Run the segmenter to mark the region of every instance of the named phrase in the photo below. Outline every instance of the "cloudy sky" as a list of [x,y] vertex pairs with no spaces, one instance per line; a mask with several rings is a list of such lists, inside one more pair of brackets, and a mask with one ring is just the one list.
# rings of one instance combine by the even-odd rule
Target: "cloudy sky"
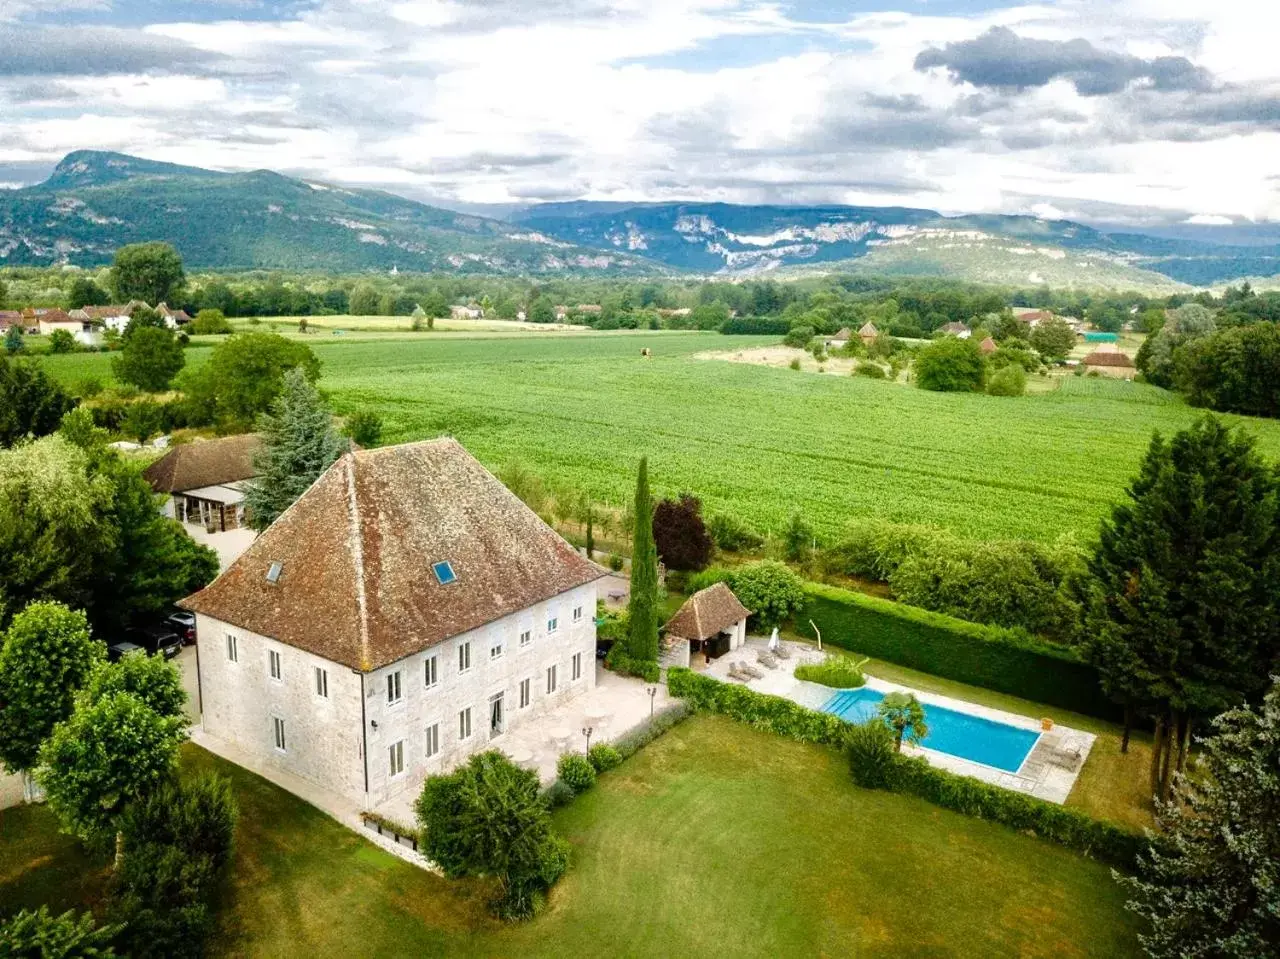
[[37,182],[71,149],[96,148],[227,170],[262,168],[464,203],[512,203],[556,199],[711,199],[744,202],[898,204],[961,212],[1028,212],[1117,223],[1280,221],[1280,4],[1272,0],[1054,0],[1017,6],[1001,0],[209,0],[0,0],[0,184]]

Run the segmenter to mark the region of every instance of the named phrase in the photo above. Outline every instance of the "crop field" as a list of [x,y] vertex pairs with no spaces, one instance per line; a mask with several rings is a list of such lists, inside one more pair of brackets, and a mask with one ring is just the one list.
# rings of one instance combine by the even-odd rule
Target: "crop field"
[[[894,520],[937,524],[974,537],[1089,538],[1112,503],[1122,496],[1154,429],[1171,433],[1200,415],[1163,391],[1124,382],[1066,377],[1053,392],[1020,398],[928,393],[902,384],[694,358],[696,352],[763,345],[772,339],[685,333],[449,337],[421,334],[308,339],[324,364],[321,383],[339,413],[375,408],[385,418],[384,443],[453,434],[492,469],[516,460],[551,482],[573,484],[603,502],[620,505],[631,496],[637,459],[649,455],[651,476],[661,495],[693,491],[711,512],[729,511],[765,532],[779,532],[797,509],[822,533],[836,533],[851,517],[875,515]],[[107,354],[48,357],[49,370],[69,382],[88,376],[111,379]],[[1280,422],[1232,418],[1257,436],[1266,455],[1280,457]],[[189,363],[203,362],[208,349],[192,348]]]

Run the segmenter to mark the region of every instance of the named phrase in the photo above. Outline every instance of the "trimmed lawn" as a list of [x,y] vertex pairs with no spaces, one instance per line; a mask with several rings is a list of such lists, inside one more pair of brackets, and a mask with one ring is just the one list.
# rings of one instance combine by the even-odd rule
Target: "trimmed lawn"
[[[719,717],[694,717],[603,778],[597,788],[556,815],[557,827],[573,844],[573,864],[543,916],[529,924],[507,927],[486,917],[484,884],[447,882],[383,853],[300,800],[193,747],[187,751],[187,767],[215,767],[233,778],[242,812],[234,867],[214,956],[314,957],[318,955],[601,956],[728,955],[732,956],[903,955],[1110,957],[1136,955],[1136,922],[1122,907],[1124,896],[1105,867],[1053,845],[905,797],[854,788],[838,753],[766,735]],[[56,909],[84,900],[84,890],[65,885],[66,878],[93,865],[52,832],[47,812],[0,812],[0,901],[7,910],[20,885],[23,905],[48,898]],[[9,850],[9,837],[27,826],[40,834]]]

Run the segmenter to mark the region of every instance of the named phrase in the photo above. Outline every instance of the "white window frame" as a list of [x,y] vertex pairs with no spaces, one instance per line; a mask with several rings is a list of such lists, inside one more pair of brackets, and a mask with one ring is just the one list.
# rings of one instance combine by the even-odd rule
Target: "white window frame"
[[466,741],[470,739],[473,733],[472,714],[472,708],[468,706],[459,711],[459,741]]
[[547,635],[554,635],[558,630],[558,616],[550,616],[547,621]]
[[531,678],[525,678],[519,684],[519,709],[524,709],[530,706],[531,702]]
[[402,670],[396,670],[387,674],[387,706],[394,706],[403,702],[403,695]]
[[519,640],[519,646],[522,648],[528,647],[532,641],[532,630],[524,630],[520,633]]
[[467,641],[458,644],[458,670],[459,674],[469,672],[472,667],[471,648],[471,642]]
[[582,678],[582,652],[574,654],[571,660],[571,682],[578,681]]
[[404,740],[402,739],[391,744],[388,748],[390,779],[394,780],[404,775],[405,770],[404,757]]
[[435,688],[439,683],[438,654],[433,654],[425,658],[424,665],[424,688],[429,689]]
[[489,657],[491,662],[502,658],[504,654],[504,644],[501,639],[491,642]]
[[580,605],[573,608],[572,613],[572,621],[575,625],[583,620],[583,606]]
[[236,635],[227,632],[226,636],[227,656],[228,661],[232,663],[238,663],[238,639]]
[[268,651],[269,675],[270,679],[276,682],[282,682],[282,658],[281,654],[278,650],[270,649]]
[[328,674],[327,669],[318,666],[314,668],[315,676],[315,689],[316,695],[320,698],[329,699],[328,686]]
[[425,758],[430,759],[434,757],[440,753],[439,738],[439,722],[437,721],[427,726],[425,732],[425,746],[424,750]]
[[547,695],[552,695],[558,690],[558,664],[554,664],[547,667],[545,672],[546,682],[546,691]]
[[272,716],[273,743],[276,751],[283,754],[287,752],[287,737],[285,724],[285,720],[278,716]]

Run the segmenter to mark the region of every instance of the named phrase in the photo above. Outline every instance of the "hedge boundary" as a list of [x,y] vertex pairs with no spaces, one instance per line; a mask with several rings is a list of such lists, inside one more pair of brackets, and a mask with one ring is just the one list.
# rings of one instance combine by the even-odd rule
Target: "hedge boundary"
[[[1052,842],[1131,871],[1147,842],[1143,836],[1081,812],[934,767],[920,757],[895,756],[889,791],[918,797],[940,807],[1003,825]],[[832,715],[808,709],[784,698],[756,692],[680,668],[668,669],[668,692],[685,700],[696,711],[719,714],[754,727],[802,742],[843,748],[851,724]]]
[[1043,642],[1021,632],[977,624],[903,604],[819,583],[805,583],[806,605],[794,616],[797,633],[814,638],[810,620],[819,625],[823,643],[946,678],[1112,721],[1120,719],[1121,709],[1104,694],[1095,668],[1082,661],[1072,649]]

